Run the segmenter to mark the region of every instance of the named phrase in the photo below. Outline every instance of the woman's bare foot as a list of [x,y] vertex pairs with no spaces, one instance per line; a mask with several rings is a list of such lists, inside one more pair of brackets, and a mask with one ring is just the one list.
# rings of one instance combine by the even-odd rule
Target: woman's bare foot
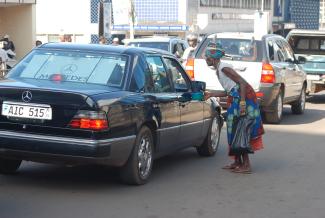
[[250,174],[252,173],[251,168],[250,166],[246,166],[242,165],[242,166],[235,167],[235,168],[230,171],[236,173]]
[[236,167],[240,167],[240,164],[235,162],[234,163],[227,165],[221,168],[227,170],[232,170],[236,168]]

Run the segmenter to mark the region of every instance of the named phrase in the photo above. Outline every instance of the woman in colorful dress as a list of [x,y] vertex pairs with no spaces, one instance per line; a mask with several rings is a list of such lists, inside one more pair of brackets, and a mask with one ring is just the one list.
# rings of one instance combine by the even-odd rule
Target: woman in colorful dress
[[[205,58],[208,65],[215,70],[220,83],[225,90],[225,92],[205,92],[205,99],[212,97],[224,97],[228,96],[227,107],[227,117],[226,121],[227,127],[227,136],[229,147],[233,139],[233,132],[234,120],[241,116],[246,115],[254,119],[254,124],[250,132],[246,133],[250,135],[250,143],[254,152],[263,148],[262,136],[264,132],[260,111],[255,92],[253,88],[236,72],[230,64],[224,63],[220,60],[225,54],[225,52],[222,48],[221,44],[210,42],[205,52]],[[251,173],[251,167],[248,153],[242,153],[234,157],[234,163],[224,166],[223,169],[228,169],[236,173]]]

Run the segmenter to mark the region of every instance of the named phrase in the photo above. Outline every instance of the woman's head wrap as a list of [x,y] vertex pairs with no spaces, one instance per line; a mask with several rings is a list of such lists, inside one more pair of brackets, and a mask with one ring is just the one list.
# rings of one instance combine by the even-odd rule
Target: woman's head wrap
[[220,43],[209,42],[207,47],[205,51],[205,56],[208,57],[216,59],[221,59],[225,54],[225,52]]

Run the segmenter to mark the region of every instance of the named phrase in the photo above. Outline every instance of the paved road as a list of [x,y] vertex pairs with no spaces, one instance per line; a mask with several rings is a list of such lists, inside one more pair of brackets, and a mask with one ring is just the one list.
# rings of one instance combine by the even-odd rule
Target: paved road
[[200,158],[192,148],[160,160],[155,163],[152,179],[147,185],[138,187],[125,186],[118,183],[116,171],[103,168],[93,167],[79,167],[67,168],[42,164],[24,163],[20,169],[19,174],[12,176],[0,176],[0,218],[112,218],[116,217],[127,218],[193,218],[203,217],[208,218],[218,217],[223,218],[288,218],[325,217],[325,120],[325,95],[309,98],[306,112],[303,116],[291,115],[289,108],[286,108],[283,123],[279,125],[266,125],[265,149],[252,156],[252,161],[254,173],[250,175],[239,175],[222,170],[221,167],[229,161],[226,155],[226,139],[224,129],[221,142],[222,146],[216,156],[211,158]]

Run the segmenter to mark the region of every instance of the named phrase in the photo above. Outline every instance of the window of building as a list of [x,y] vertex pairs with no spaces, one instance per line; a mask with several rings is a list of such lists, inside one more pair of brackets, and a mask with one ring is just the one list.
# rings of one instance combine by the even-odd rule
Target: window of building
[[261,9],[262,5],[262,1],[264,1],[264,10],[271,10],[271,0],[200,0],[200,6],[203,7],[215,7],[232,8],[241,9],[239,8],[248,9],[253,9],[251,10]]

